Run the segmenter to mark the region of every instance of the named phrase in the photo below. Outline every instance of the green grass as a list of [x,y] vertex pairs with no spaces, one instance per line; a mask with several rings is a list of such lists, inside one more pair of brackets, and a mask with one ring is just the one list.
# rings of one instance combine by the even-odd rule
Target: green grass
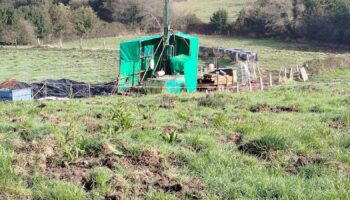
[[345,81],[345,82],[350,80],[349,78],[350,76],[350,70],[348,68],[344,68],[342,69],[338,69],[338,70],[327,73],[322,74],[312,79],[316,81],[321,81],[326,82],[328,81],[332,82],[341,81],[339,82]]
[[[131,97],[113,97],[73,100],[66,102],[32,102],[0,103],[0,142],[4,149],[0,151],[0,173],[6,173],[7,181],[0,180],[0,196],[27,197],[37,199],[64,199],[79,198],[96,199],[116,197],[138,199],[150,198],[155,199],[182,199],[194,197],[202,199],[350,199],[350,171],[349,146],[350,116],[349,83],[333,84],[325,84],[319,80],[328,81],[350,72],[350,67],[315,78],[317,82],[295,83],[276,87],[267,92],[242,93],[242,94],[219,92],[208,97],[204,94],[158,95],[150,95],[137,98]],[[260,105],[294,107],[299,108],[292,112],[276,112],[272,110],[261,110],[261,112],[251,112],[250,108]],[[164,134],[177,133],[177,138],[171,142],[164,139]],[[158,107],[166,103],[172,103],[176,107],[171,109]],[[233,136],[238,134],[242,137],[241,141],[235,140]]]
[[0,61],[0,81],[11,79],[15,79],[23,81],[39,81],[47,79],[52,79],[67,78],[80,81],[93,82],[104,82],[114,80],[117,76],[117,69],[119,57],[117,51],[111,51],[69,50],[47,49],[0,49],[1,58]]
[[210,18],[214,12],[221,8],[227,10],[229,14],[229,21],[232,22],[236,19],[241,9],[249,7],[256,0],[186,0],[184,1],[177,1],[173,3],[173,9],[176,15],[190,14],[194,13],[195,14],[204,22],[209,22]]
[[316,59],[324,58],[328,56],[333,56],[339,54],[343,54],[343,51],[332,50],[318,45],[286,42],[273,39],[250,39],[238,37],[207,36],[200,36],[200,44],[204,46],[211,47],[239,48],[250,50],[258,53],[259,57],[259,61],[263,70],[278,70],[282,68],[288,68],[292,67],[296,68],[297,65],[301,66],[305,62],[309,60]]
[[[105,49],[105,48],[109,50],[118,50],[120,42],[138,37],[142,37],[144,35],[129,34],[131,35],[124,35],[113,37],[104,38],[84,39],[82,41],[82,45],[83,49]],[[64,49],[80,49],[80,40],[73,40],[75,41],[70,41],[64,42],[62,43]],[[60,47],[59,43],[52,43],[54,44],[50,44],[50,46],[58,48]]]

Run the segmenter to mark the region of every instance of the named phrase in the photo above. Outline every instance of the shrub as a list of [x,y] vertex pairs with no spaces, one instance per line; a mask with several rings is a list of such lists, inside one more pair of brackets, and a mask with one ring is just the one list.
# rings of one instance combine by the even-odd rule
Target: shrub
[[133,121],[130,113],[124,110],[125,109],[123,104],[118,104],[113,106],[111,120],[113,124],[112,125],[114,129],[114,131],[119,131],[126,130],[131,128],[133,124]]
[[21,19],[19,22],[17,34],[18,34],[17,38],[17,42],[20,44],[27,45],[36,43],[35,42],[36,35],[35,33],[35,29],[33,25],[30,21]]
[[227,29],[228,25],[228,12],[226,10],[222,9],[219,10],[213,13],[213,15],[210,19],[210,24],[220,33],[222,33]]
[[75,28],[76,31],[78,36],[82,37],[91,32],[98,22],[98,19],[96,13],[89,7],[81,7],[79,8],[73,12],[73,20]]
[[26,7],[21,7],[18,9],[18,13],[26,20],[30,21],[36,28],[36,35],[41,38],[45,38],[46,37],[52,32],[52,28],[50,23],[48,17],[45,16],[43,9],[38,7],[32,6],[24,6]]
[[49,10],[50,17],[52,24],[53,33],[55,37],[61,38],[61,37],[69,35],[73,33],[73,25],[71,21],[70,20],[72,16],[71,9],[70,11],[69,7],[62,4],[57,4],[59,5],[52,5]]

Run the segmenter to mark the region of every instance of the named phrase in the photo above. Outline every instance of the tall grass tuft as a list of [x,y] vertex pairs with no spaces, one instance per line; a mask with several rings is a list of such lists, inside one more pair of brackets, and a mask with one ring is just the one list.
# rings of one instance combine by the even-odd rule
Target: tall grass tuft
[[273,151],[283,150],[287,149],[288,145],[285,138],[279,136],[273,135],[267,135],[258,139],[252,140],[240,146],[239,149],[241,151],[258,157],[265,158],[269,158],[269,154]]
[[34,190],[33,199],[36,200],[85,200],[87,196],[85,192],[82,187],[72,183],[56,180],[53,180],[49,181],[43,182],[36,186],[35,186]]

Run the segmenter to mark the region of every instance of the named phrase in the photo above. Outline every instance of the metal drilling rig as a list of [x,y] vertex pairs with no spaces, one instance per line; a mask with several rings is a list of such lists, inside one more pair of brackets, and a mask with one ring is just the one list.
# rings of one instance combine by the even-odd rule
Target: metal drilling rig
[[199,43],[198,38],[190,35],[179,32],[173,32],[170,27],[170,7],[169,0],[165,0],[164,7],[164,30],[163,34],[140,38],[124,42],[120,44],[120,60],[119,77],[118,84],[120,93],[128,89],[128,88],[141,87],[150,92],[160,92],[165,91],[169,93],[180,93],[181,91],[194,92],[197,90],[198,51],[199,49]]

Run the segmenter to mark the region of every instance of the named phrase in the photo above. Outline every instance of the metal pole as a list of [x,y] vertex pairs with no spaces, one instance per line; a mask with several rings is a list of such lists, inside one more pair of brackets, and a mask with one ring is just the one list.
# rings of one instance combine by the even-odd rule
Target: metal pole
[[169,35],[170,27],[169,23],[170,15],[170,9],[169,0],[165,0],[164,18],[164,36],[166,40],[165,39],[165,44],[168,45],[169,45]]
[[89,99],[91,96],[91,86],[92,85],[88,84],[89,92]]
[[44,85],[45,88],[44,89],[45,99],[47,96],[47,85],[45,80]]

